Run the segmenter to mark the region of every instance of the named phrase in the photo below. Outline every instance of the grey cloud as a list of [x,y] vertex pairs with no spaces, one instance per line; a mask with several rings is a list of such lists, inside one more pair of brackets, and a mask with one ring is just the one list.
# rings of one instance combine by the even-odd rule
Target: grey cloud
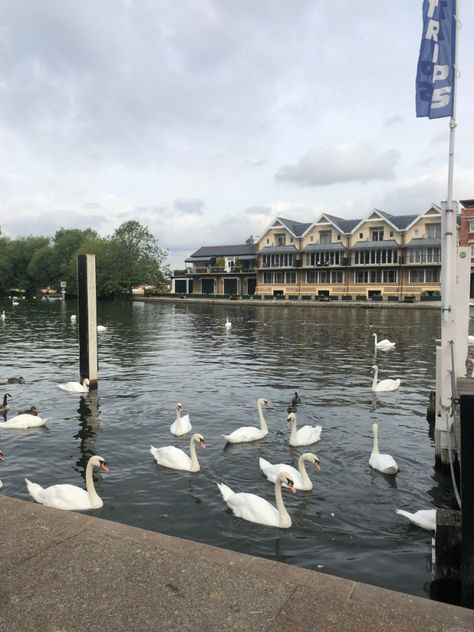
[[302,187],[325,186],[337,183],[354,182],[365,183],[372,180],[389,180],[394,178],[394,168],[399,159],[399,152],[393,149],[377,153],[370,145],[354,142],[341,145],[313,150],[307,153],[294,165],[288,165],[281,167],[275,177],[278,182],[291,182]]
[[175,200],[174,207],[176,210],[186,214],[191,214],[201,216],[203,215],[203,212],[206,207],[205,203],[202,200],[193,198],[180,198]]
[[274,212],[271,206],[262,205],[260,206],[255,206],[249,207],[244,210],[245,215],[251,216],[253,215],[257,215],[257,214],[269,216],[274,215]]
[[387,127],[392,126],[396,124],[401,123],[405,120],[402,116],[395,115],[387,119],[383,122],[383,125]]

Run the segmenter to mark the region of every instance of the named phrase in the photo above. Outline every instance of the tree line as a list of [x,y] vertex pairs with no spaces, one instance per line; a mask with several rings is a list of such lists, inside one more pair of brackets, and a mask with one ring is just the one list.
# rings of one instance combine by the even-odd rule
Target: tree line
[[12,239],[4,235],[0,235],[0,294],[8,294],[15,290],[20,290],[32,295],[45,288],[52,288],[59,291],[61,281],[67,282],[67,294],[77,294],[77,254],[96,254],[96,280],[97,296],[102,298],[115,296],[140,285],[150,285],[164,290],[169,281],[169,268],[166,262],[167,252],[159,247],[157,241],[147,227],[141,225],[138,221],[130,220],[120,225],[111,236],[101,237],[92,228],[80,229],[59,229],[52,238],[33,236]]

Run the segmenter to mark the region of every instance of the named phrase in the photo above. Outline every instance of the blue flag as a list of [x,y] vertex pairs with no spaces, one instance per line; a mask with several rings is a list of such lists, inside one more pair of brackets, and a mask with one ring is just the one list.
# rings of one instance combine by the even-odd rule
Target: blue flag
[[423,0],[423,28],[416,80],[416,116],[420,117],[439,118],[453,115],[455,76],[456,0]]

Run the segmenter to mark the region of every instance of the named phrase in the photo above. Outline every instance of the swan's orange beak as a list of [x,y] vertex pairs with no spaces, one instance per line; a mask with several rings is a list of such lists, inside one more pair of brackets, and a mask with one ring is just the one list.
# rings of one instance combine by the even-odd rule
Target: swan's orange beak
[[103,462],[101,463],[100,464],[100,468],[104,470],[105,472],[109,472],[109,468],[107,464]]
[[205,442],[204,440],[200,440],[199,443],[201,448],[205,448],[206,446],[205,447]]
[[320,471],[320,463],[316,461],[314,464],[315,465],[315,469],[318,471]]
[[296,493],[296,488],[295,490],[294,482],[289,479],[287,479],[287,484],[290,491],[294,494]]
[[4,455],[0,453],[0,461],[5,461],[5,459]]

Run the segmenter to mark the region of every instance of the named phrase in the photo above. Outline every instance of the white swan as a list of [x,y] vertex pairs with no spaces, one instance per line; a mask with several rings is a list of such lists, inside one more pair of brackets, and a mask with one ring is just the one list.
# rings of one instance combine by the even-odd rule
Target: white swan
[[436,509],[424,510],[419,510],[415,513],[411,513],[405,510],[397,509],[396,513],[404,516],[416,525],[427,530],[436,530]]
[[377,392],[388,392],[396,390],[399,388],[401,380],[399,379],[385,379],[378,382],[378,366],[374,365],[371,370],[374,374],[372,385],[372,391]]
[[70,321],[73,323],[75,323],[77,318],[75,314],[72,314],[70,317]]
[[291,432],[289,441],[289,445],[296,447],[299,446],[309,445],[317,442],[321,439],[322,426],[312,426],[306,425],[297,430],[296,415],[294,412],[290,412],[287,418],[288,425],[291,425]]
[[263,398],[259,398],[257,401],[257,406],[260,423],[260,428],[248,426],[240,427],[228,435],[221,435],[230,443],[250,442],[264,438],[268,433],[268,427],[263,412],[263,408],[266,408],[268,404],[267,400]]
[[199,443],[201,447],[205,448],[205,441],[203,435],[196,433],[191,437],[190,444],[190,457],[182,450],[173,446],[157,448],[150,445],[150,451],[157,463],[166,467],[174,469],[196,472],[200,470],[200,466],[197,457],[195,443]]
[[372,426],[373,436],[373,446],[370,458],[369,459],[369,465],[374,469],[379,471],[384,474],[396,474],[399,469],[397,463],[391,455],[387,454],[380,454],[378,444],[378,424],[374,422]]
[[474,336],[472,335],[468,335],[468,344],[469,346],[474,345]]
[[1,315],[1,319],[4,320],[5,320],[6,316],[5,315],[5,311],[3,310]]
[[232,327],[232,323],[229,320],[227,316],[226,318],[225,327],[226,329],[230,329]]
[[103,506],[103,502],[95,490],[92,472],[94,467],[99,467],[108,473],[109,469],[103,457],[96,455],[89,459],[86,470],[86,485],[87,491],[77,486],[68,484],[59,484],[44,488],[37,484],[25,479],[27,485],[28,491],[35,501],[50,507],[66,510],[75,510],[79,511],[99,508]]
[[40,416],[33,414],[23,413],[11,418],[4,422],[0,422],[0,429],[5,428],[28,428],[44,426],[47,424],[48,418],[41,418]]
[[290,491],[295,493],[294,483],[288,472],[283,471],[279,473],[275,483],[275,495],[276,507],[263,498],[251,493],[235,493],[226,485],[222,483],[216,483],[224,500],[235,516],[239,517],[251,522],[265,525],[283,528],[289,528],[292,523],[291,519],[285,507],[283,500],[281,487],[284,481]]
[[374,333],[372,334],[374,337],[375,349],[386,350],[393,349],[397,343],[389,341],[388,339],[384,339],[380,341],[377,340],[377,335],[378,334]]
[[85,393],[89,392],[89,385],[90,383],[88,378],[85,378],[82,383],[78,382],[70,382],[59,384],[58,385],[59,388],[66,391],[71,392],[81,393]]
[[182,404],[177,402],[176,407],[176,419],[170,427],[170,432],[177,436],[181,436],[191,431],[192,427],[190,421],[189,414],[181,416]]
[[107,327],[102,325],[98,325],[97,327],[97,331],[100,333],[101,332],[105,332],[107,331]]
[[[307,491],[313,489],[313,484],[307,473],[305,466],[305,461],[312,463],[318,472],[320,469],[320,461],[318,457],[312,453],[308,452],[301,455],[298,460],[298,469],[283,463],[277,464],[273,464],[260,457],[259,460],[259,467],[269,482],[275,483],[279,473],[284,471],[289,474],[294,483],[295,489]],[[286,481],[282,486],[287,487]]]

